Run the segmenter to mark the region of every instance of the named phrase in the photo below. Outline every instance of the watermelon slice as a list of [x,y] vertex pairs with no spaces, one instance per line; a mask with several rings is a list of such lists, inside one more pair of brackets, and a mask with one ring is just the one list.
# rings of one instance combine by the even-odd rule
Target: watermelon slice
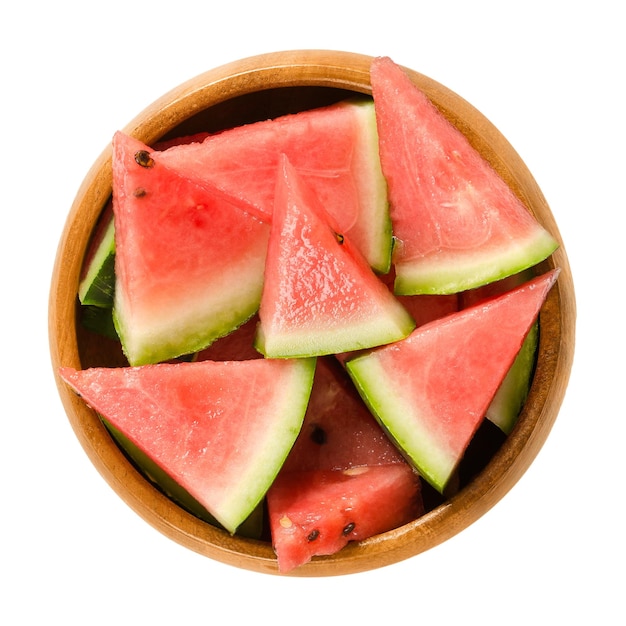
[[223,193],[197,184],[170,170],[158,160],[158,155],[150,156],[149,147],[118,131],[113,140],[113,203],[116,241],[114,318],[124,351],[131,365],[155,363],[200,350],[246,321],[259,309],[269,226],[225,200]]
[[[109,309],[113,306],[115,279],[114,261],[115,255],[114,220],[111,200],[106,206],[100,218],[83,263],[82,273],[78,293],[81,304],[88,306],[96,306]],[[164,150],[172,146],[201,141],[207,137],[209,133],[204,132],[196,134],[180,137],[156,143],[154,148],[158,150]],[[106,315],[101,317],[106,321]]]
[[392,242],[386,183],[382,174],[378,152],[378,139],[374,108],[371,98],[359,97],[331,105],[241,126],[210,136],[204,142],[168,149],[158,159],[169,167],[199,182],[207,181],[255,207],[261,216],[272,218],[276,178],[280,168],[280,155],[286,154],[298,172],[315,191],[323,204],[339,225],[340,232],[350,237],[376,271],[383,273],[389,270]]
[[405,464],[366,466],[339,471],[333,470],[321,470],[299,473],[287,473],[279,477],[272,486],[267,500],[271,529],[281,529],[272,535],[280,572],[284,573],[309,561],[313,555],[328,555],[336,553],[350,541],[362,540],[403,525],[419,515],[418,504],[419,485],[417,477]]
[[388,184],[393,231],[396,239],[393,258],[397,275],[394,290],[399,294],[430,293],[453,293],[472,288],[515,273],[532,266],[549,256],[557,247],[557,242],[536,220],[502,179],[470,144],[465,136],[449,122],[411,81],[408,75],[387,56],[372,61],[370,75],[378,127],[381,165]]
[[357,387],[374,414],[421,474],[436,490],[443,493],[473,435],[479,426],[492,399],[519,351],[549,291],[557,278],[559,271],[555,269],[499,297],[419,327],[406,339],[393,345],[382,347],[348,361],[346,366]]
[[417,475],[385,434],[362,401],[345,371],[333,357],[319,357],[317,364],[311,396],[300,434],[267,495],[270,529],[280,571],[286,572],[309,561],[314,556],[335,553],[350,541],[360,539],[403,525],[422,514],[421,484]]
[[60,369],[60,375],[88,404],[149,457],[211,513],[225,529],[234,533],[260,502],[282,465],[300,430],[310,394],[316,359],[290,360],[255,359],[250,361],[224,362],[208,361],[120,368]]
[[[538,321],[531,328],[514,362],[495,395],[486,413],[486,417],[506,434],[510,434],[517,420],[528,395],[535,365],[539,336]],[[460,307],[466,308],[488,300],[520,285],[532,278],[531,270],[527,270],[496,282],[459,294]]]
[[277,182],[275,204],[267,255],[256,348],[266,356],[274,358],[313,356],[349,351],[396,341],[408,335],[415,325],[411,317],[374,273],[348,236],[343,235],[325,211],[314,192],[303,180],[285,156]]
[[81,304],[88,306],[96,306],[104,308],[112,308],[114,298],[115,274],[114,264],[115,250],[114,224],[112,204],[110,201],[105,208],[98,224],[83,265],[83,271],[79,285],[78,295]]

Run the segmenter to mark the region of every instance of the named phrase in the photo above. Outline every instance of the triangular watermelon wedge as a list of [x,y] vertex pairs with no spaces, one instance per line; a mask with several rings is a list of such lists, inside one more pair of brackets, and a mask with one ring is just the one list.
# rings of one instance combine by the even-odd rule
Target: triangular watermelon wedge
[[381,165],[388,184],[391,218],[396,242],[393,259],[396,270],[395,292],[399,294],[450,293],[462,291],[514,274],[547,258],[557,247],[557,242],[537,221],[497,173],[470,144],[466,137],[446,119],[400,67],[387,57],[378,57],[371,63],[370,76],[378,127]]
[[[526,399],[531,383],[535,364],[539,338],[539,324],[535,322],[528,333],[519,353],[495,395],[486,413],[486,417],[497,426],[506,434],[511,433]],[[459,294],[459,300],[461,308],[472,306],[499,295],[524,283],[532,278],[532,270],[526,271],[469,291]]]
[[330,105],[240,126],[211,135],[202,142],[171,148],[163,153],[159,159],[173,169],[200,182],[208,182],[254,207],[260,214],[272,218],[276,176],[280,169],[281,154],[286,154],[297,171],[314,190],[328,211],[338,223],[342,233],[352,239],[375,270],[382,273],[389,270],[392,241],[386,183],[382,174],[378,151],[378,139],[373,101],[367,97],[356,97]]
[[312,556],[330,555],[336,553],[351,541],[363,540],[401,526],[413,520],[422,513],[418,478],[406,464],[387,464],[389,465],[366,466],[344,470],[312,470],[300,473],[282,473],[272,486],[267,498],[270,524],[273,530],[273,542],[280,572],[285,573],[311,560]]
[[260,502],[282,465],[300,430],[310,395],[316,359],[290,360],[255,359],[250,361],[175,363],[122,368],[94,368],[83,370],[62,367],[59,374],[97,412],[156,463],[201,504],[229,531],[234,533]]
[[267,254],[263,289],[259,313],[260,319],[255,346],[265,356],[274,358],[318,356],[366,348],[399,340],[409,334],[415,325],[413,319],[378,278],[349,237],[339,231],[313,191],[302,179],[284,155],[276,184],[275,203]]
[[346,366],[358,389],[374,414],[422,476],[435,488],[443,493],[470,441],[484,417],[488,407],[517,355],[549,291],[557,278],[559,270],[555,269],[487,302],[465,309],[419,327],[405,340],[370,351],[347,362]]
[[200,350],[246,321],[259,309],[269,226],[253,217],[225,198],[224,194],[206,185],[200,185],[168,169],[145,144],[118,131],[113,139],[113,205],[115,224],[115,284],[114,318],[124,351],[131,366],[155,363]]

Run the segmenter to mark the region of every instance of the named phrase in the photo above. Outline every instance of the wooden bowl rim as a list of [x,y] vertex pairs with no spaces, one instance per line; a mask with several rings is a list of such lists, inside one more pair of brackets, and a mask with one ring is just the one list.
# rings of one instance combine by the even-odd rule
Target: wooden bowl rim
[[[449,539],[481,517],[509,491],[528,468],[545,442],[559,411],[569,379],[574,351],[576,309],[572,276],[559,230],[545,198],[519,155],[497,129],[470,104],[449,89],[421,73],[405,68],[415,82],[488,160],[537,218],[557,239],[561,247],[539,267],[540,272],[558,266],[562,271],[540,314],[541,327],[538,366],[528,399],[517,426],[480,476],[445,503],[410,524],[359,543],[350,544],[335,556],[319,557],[293,572],[293,576],[328,576],[348,574],[378,568],[412,557]],[[112,440],[98,417],[58,376],[59,366],[81,367],[76,337],[76,295],[82,259],[96,220],[111,193],[111,148],[107,145],[88,172],[71,207],[58,246],[51,282],[49,304],[49,336],[51,360],[59,394],[72,428],[92,463],[117,494],[148,523],[179,544],[213,559],[243,569],[272,574],[278,573],[274,552],[268,543],[234,537],[195,518],[165,497],[136,471]],[[150,145],[195,113],[229,99],[271,87],[334,87],[369,94],[369,66],[373,57],[357,53],[328,50],[291,50],[248,57],[207,71],[178,86],[147,107],[122,130]]]

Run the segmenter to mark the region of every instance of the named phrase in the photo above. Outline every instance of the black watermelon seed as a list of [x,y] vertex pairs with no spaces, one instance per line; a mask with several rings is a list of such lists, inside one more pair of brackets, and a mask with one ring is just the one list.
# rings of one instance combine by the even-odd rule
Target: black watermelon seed
[[327,439],[327,435],[325,430],[318,425],[314,425],[310,435],[311,440],[318,445],[322,445],[326,443]]

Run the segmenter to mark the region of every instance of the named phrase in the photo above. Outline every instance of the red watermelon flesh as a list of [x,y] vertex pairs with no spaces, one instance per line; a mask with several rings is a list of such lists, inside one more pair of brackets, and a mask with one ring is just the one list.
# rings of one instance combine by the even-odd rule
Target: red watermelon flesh
[[282,465],[300,430],[311,390],[315,360],[279,360],[257,359],[252,361],[224,362],[208,361],[121,368],[93,368],[77,371],[71,368],[61,368],[60,375],[97,412],[156,463],[201,504],[231,533],[248,517],[264,496]]
[[348,236],[341,233],[321,204],[315,193],[302,179],[285,156],[276,185],[274,212],[269,239],[256,348],[266,356],[274,358],[313,356],[350,351],[396,341],[406,336],[414,327],[414,321],[375,274]]
[[280,572],[285,573],[311,560],[313,556],[334,554],[352,541],[365,539],[403,525],[422,514],[418,476],[405,464],[366,466],[344,470],[312,470],[307,472],[281,473],[274,482],[268,494],[268,509],[273,541]]
[[345,371],[333,357],[319,357],[311,395],[301,432],[267,496],[272,541],[276,551],[280,570],[284,572],[307,562],[314,556],[334,553],[352,540],[361,539],[397,527],[419,516],[423,511],[419,478],[385,434],[359,396]]
[[386,185],[380,166],[375,116],[371,98],[358,98],[323,107],[236,127],[210,136],[202,142],[169,149],[160,156],[161,162],[199,182],[207,181],[255,208],[261,218],[271,219],[274,205],[275,181],[280,168],[281,154],[286,154],[298,172],[315,191],[326,208],[338,223],[341,233],[350,236],[376,271],[385,272],[389,269],[392,242]]
[[557,247],[557,242],[536,220],[497,173],[470,144],[466,137],[443,116],[422,91],[415,86],[403,69],[386,56],[372,61],[370,75],[378,127],[381,165],[388,184],[393,232],[397,240],[394,250],[394,262],[397,274],[395,286],[396,293],[452,293],[472,288],[504,277],[532,266],[549,256]]
[[538,314],[541,307],[560,271],[555,269],[487,302],[463,310],[418,328],[405,340],[370,351],[347,362],[347,369],[367,404],[422,476],[438,491],[443,492],[459,463],[469,443],[484,417],[487,409],[502,381],[510,368]]
[[118,131],[113,140],[113,203],[116,241],[114,318],[124,351],[131,365],[155,363],[200,350],[246,321],[259,309],[269,227],[224,199],[223,193],[197,184],[170,170],[158,160],[158,154],[151,158],[148,146]]
[[[536,321],[528,334],[510,369],[501,384],[486,412],[486,417],[506,434],[510,433],[516,423],[529,391],[534,369],[539,336],[538,324]],[[493,283],[459,294],[459,300],[463,309],[475,305],[502,294],[533,278],[532,270],[527,270]]]

